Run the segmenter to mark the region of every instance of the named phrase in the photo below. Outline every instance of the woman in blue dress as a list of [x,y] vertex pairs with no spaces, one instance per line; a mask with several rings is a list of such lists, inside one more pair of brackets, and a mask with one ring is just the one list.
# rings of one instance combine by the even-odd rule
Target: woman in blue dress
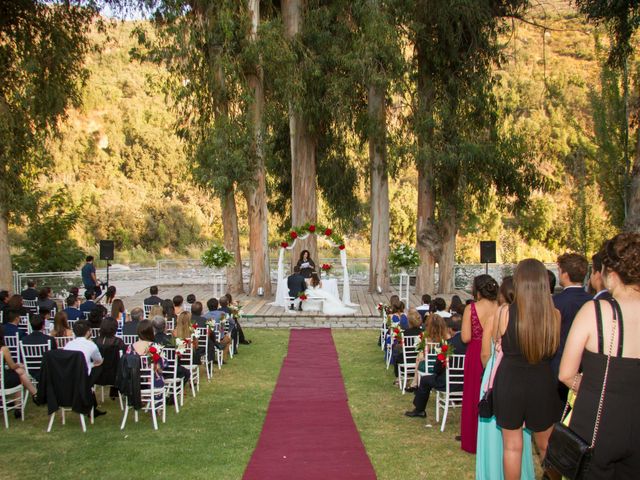
[[[476,480],[504,480],[503,463],[503,447],[502,434],[494,416],[490,418],[479,418],[476,459]],[[514,296],[513,280],[511,276],[504,278],[499,291],[499,301],[500,307],[495,318],[488,321],[483,333],[481,358],[485,367],[480,393],[481,399],[489,385],[492,370],[499,368],[501,352],[496,351],[496,339],[497,319],[513,300]],[[531,433],[523,428],[523,448],[521,474],[521,480],[535,480],[531,443]]]

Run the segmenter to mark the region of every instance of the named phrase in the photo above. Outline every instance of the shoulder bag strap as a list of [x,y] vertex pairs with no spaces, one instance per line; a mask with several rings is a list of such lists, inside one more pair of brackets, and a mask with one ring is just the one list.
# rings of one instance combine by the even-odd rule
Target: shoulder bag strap
[[618,342],[617,357],[622,357],[623,353],[624,339],[624,327],[622,311],[620,306],[618,302],[613,298],[611,298],[610,301],[613,310],[615,310],[614,316],[617,313],[618,323]]
[[616,333],[615,331],[618,324],[618,312],[616,308],[613,308],[613,317],[611,337],[604,376],[603,385],[599,401],[592,440],[591,447],[592,449],[595,444],[599,427],[604,399],[605,395],[609,369],[612,350],[613,350],[613,342]]
[[598,346],[597,353],[604,353],[603,340],[602,312],[599,300],[594,300],[596,314],[597,334]]

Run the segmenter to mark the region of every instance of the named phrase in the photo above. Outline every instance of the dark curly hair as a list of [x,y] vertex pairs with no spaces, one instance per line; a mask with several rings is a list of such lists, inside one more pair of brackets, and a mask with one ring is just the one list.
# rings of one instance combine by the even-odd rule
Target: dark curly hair
[[498,284],[494,278],[486,274],[482,274],[474,278],[473,285],[473,295],[475,299],[479,296],[488,300],[496,300],[498,296],[499,288]]
[[640,233],[621,233],[604,243],[601,250],[602,254],[602,264],[607,269],[616,272],[625,285],[640,285]]

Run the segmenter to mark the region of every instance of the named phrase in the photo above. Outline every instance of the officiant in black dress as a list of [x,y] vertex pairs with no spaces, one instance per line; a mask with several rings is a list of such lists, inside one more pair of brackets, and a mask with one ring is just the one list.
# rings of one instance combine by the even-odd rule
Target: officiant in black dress
[[310,278],[312,274],[315,270],[315,264],[311,258],[309,250],[304,250],[300,253],[300,257],[296,265],[300,270],[301,275],[306,278]]

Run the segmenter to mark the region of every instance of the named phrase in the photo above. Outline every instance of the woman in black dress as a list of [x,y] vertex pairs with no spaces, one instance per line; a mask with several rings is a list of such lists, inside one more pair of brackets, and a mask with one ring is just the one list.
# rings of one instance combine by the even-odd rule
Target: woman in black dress
[[525,259],[518,264],[514,275],[515,301],[508,309],[499,310],[494,320],[501,338],[501,347],[504,355],[494,381],[494,408],[497,424],[502,428],[504,480],[520,479],[523,441],[522,428],[525,427],[532,431],[540,453],[540,457],[544,458],[550,434],[561,409],[556,380],[550,363],[558,347],[560,339],[560,314],[553,304],[546,269],[540,261],[533,259]]
[[306,278],[310,278],[312,274],[315,270],[315,264],[311,258],[309,250],[304,250],[300,253],[300,257],[296,265],[300,268],[300,274]]
[[603,279],[614,300],[598,300],[586,303],[578,313],[570,329],[560,366],[559,379],[577,393],[569,426],[588,443],[592,442],[599,401],[602,392],[608,353],[611,355],[599,427],[597,431],[593,457],[587,479],[637,479],[640,474],[640,442],[637,435],[640,430],[640,342],[640,233],[623,233],[604,243],[601,251],[603,258]]

